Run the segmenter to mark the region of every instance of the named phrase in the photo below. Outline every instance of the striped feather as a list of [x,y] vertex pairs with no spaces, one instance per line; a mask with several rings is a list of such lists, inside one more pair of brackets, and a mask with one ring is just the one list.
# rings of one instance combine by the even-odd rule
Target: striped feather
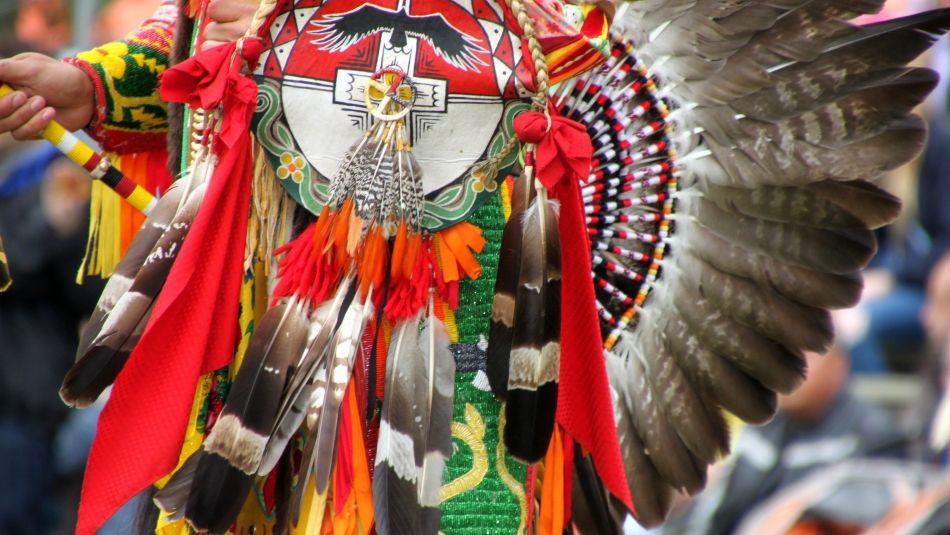
[[518,277],[524,237],[523,217],[534,195],[532,180],[522,173],[514,182],[511,194],[511,211],[503,232],[493,300],[486,355],[486,370],[492,390],[499,399],[503,400],[507,399],[508,379],[515,311],[515,299],[518,288]]
[[504,441],[511,454],[530,463],[541,459],[547,450],[553,428],[557,397],[557,386],[560,358],[560,267],[561,255],[557,229],[558,221],[556,202],[548,201],[544,189],[539,189],[537,198],[524,215],[524,235],[517,291],[508,382],[506,410],[507,422]]
[[[92,340],[80,348],[83,352],[78,355],[77,361],[65,377],[59,395],[67,405],[81,408],[92,404],[107,386],[112,384],[135,347],[145,327],[152,307],[175,261],[200,206],[208,183],[204,182],[195,187],[154,245],[126,291],[120,294],[121,287],[128,283],[128,279],[119,278],[111,289],[107,287],[97,309],[96,323],[88,324],[82,336],[82,340]],[[118,296],[110,310],[108,305]],[[127,266],[131,267],[134,262],[130,260]],[[98,316],[100,311],[105,312],[104,316]],[[153,235],[151,231],[145,237]]]

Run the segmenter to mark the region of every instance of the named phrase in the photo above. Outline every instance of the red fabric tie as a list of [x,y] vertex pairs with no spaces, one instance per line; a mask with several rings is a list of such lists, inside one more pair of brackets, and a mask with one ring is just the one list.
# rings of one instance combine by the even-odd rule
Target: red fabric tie
[[633,506],[620,453],[602,347],[589,254],[575,254],[579,251],[590,252],[583,206],[578,179],[586,180],[590,171],[593,148],[585,127],[550,110],[550,119],[542,112],[525,112],[516,117],[514,123],[515,132],[523,142],[535,144],[536,177],[550,192],[552,198],[560,202],[559,230],[562,254],[562,310],[561,327],[561,355],[556,420],[573,439],[590,451],[599,474],[607,488],[631,510]]
[[[184,102],[210,110],[222,105],[223,115],[222,130],[213,149],[218,158],[205,198],[179,254],[158,297],[142,337],[115,383],[110,399],[101,416],[86,470],[76,531],[77,535],[90,535],[126,501],[176,467],[200,374],[226,366],[233,357],[238,337],[239,300],[250,195],[252,160],[249,127],[257,96],[257,86],[251,78],[242,74],[243,63],[233,42],[199,54],[164,73],[160,96],[169,101]],[[262,49],[259,40],[244,41],[242,58],[253,66]]]

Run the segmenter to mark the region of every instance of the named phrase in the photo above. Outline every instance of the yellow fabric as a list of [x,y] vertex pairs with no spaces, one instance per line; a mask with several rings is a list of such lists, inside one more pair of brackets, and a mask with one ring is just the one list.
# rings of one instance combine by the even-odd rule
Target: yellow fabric
[[[262,287],[266,288],[266,279],[255,275],[244,279],[241,290],[239,323],[242,335],[231,369],[232,378],[241,362],[248,345],[256,316],[262,315],[264,311],[258,310],[255,289]],[[176,472],[189,457],[200,448],[205,436],[198,420],[205,408],[212,384],[212,374],[206,374],[200,378],[184,442]],[[255,496],[251,494],[239,517],[240,525],[266,525],[267,521],[260,509]],[[156,535],[188,535],[192,533],[184,519],[173,522],[169,521],[166,515],[160,515],[155,530]],[[174,472],[156,483],[157,488],[162,488]],[[262,272],[262,268],[258,267],[258,273]]]

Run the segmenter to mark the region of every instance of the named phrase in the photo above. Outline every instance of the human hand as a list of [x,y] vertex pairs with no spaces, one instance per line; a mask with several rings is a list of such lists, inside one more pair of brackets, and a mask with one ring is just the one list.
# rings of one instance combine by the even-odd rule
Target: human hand
[[0,83],[6,83],[17,89],[12,93],[0,98],[0,133],[10,132],[15,139],[21,140],[38,138],[45,127],[55,118],[69,130],[77,130],[89,124],[95,110],[94,88],[91,80],[80,68],[44,55],[35,53],[26,53],[0,60]]
[[203,51],[222,44],[235,41],[244,36],[251,23],[260,3],[260,0],[211,0],[208,6],[207,15],[211,22],[205,27],[201,49]]

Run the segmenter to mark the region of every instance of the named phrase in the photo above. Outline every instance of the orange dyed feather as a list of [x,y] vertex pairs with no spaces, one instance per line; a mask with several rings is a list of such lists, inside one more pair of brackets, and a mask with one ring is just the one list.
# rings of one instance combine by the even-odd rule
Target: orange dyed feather
[[415,269],[416,262],[422,243],[422,236],[417,233],[411,233],[408,238],[405,256],[402,263],[403,277],[407,279],[410,279]]
[[447,245],[445,235],[445,230],[435,235],[435,246],[436,256],[445,281],[450,282],[458,281],[460,278],[460,273],[458,269],[458,262],[453,253],[452,249]]
[[392,253],[390,272],[390,276],[394,281],[401,278],[403,264],[407,246],[407,224],[403,218],[399,224],[395,238]]
[[538,530],[539,535],[561,535],[564,530],[565,519],[564,500],[565,482],[564,453],[559,426],[555,425],[549,447],[544,460],[544,474],[542,479],[541,504],[539,513]]

